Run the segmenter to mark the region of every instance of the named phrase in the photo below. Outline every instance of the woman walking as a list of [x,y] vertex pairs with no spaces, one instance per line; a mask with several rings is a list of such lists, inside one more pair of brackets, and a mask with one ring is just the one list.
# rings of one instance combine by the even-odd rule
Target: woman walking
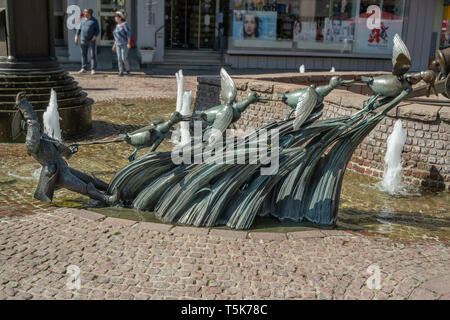
[[128,50],[131,49],[131,32],[128,24],[125,19],[124,14],[119,11],[115,12],[115,21],[117,24],[115,29],[113,33],[115,41],[112,50],[116,52],[117,54],[119,70],[119,76],[123,76],[125,71],[128,76],[130,73],[130,67],[128,61]]

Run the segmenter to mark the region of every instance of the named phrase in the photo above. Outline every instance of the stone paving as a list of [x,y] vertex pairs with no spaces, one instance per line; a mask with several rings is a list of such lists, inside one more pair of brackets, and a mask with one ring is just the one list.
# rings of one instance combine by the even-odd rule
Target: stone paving
[[[0,299],[450,299],[450,252],[447,244],[402,243],[383,238],[370,238],[343,231],[307,231],[288,234],[272,233],[253,233],[178,227],[108,218],[93,212],[73,209],[58,209],[21,218],[0,218]],[[66,285],[70,276],[65,273],[69,264],[80,268],[81,290],[69,290]],[[381,290],[369,289],[366,282],[371,275],[368,271],[368,266],[379,266]]]
[[[115,72],[99,72],[93,76],[89,74],[79,74],[76,72],[69,72],[88,95],[97,102],[102,101],[110,101],[118,99],[147,99],[170,98],[176,99],[177,91],[175,74],[147,74],[143,72],[133,72],[131,76],[118,77]],[[196,96],[197,82],[197,76],[193,76],[186,72],[184,82],[184,87],[185,91],[192,91],[194,97]]]
[[[53,207],[33,200],[32,194],[36,181],[10,176],[9,169],[18,175],[29,176],[37,167],[26,155],[24,145],[0,144],[0,187],[0,204],[0,299],[346,299],[450,299],[450,244],[446,237],[412,237],[405,239],[390,239],[380,234],[371,237],[365,233],[333,230],[314,230],[286,233],[232,231],[221,229],[201,229],[116,219],[85,210]],[[94,129],[85,140],[104,138],[128,131],[135,125],[146,125],[149,115],[167,117],[167,108],[173,108],[175,93],[175,78],[140,74],[127,78],[117,78],[112,72],[93,76],[74,76],[93,98],[107,103],[94,106]],[[119,168],[123,166],[131,149],[123,145],[111,145],[107,147],[97,146],[79,150],[80,154],[71,159],[71,164],[106,180]],[[427,234],[448,233],[448,201],[444,196],[438,204],[430,202],[429,211],[441,209],[436,215],[426,216],[420,211],[413,216],[421,226],[423,219],[432,221]],[[54,205],[80,207],[86,200],[64,191],[57,191]],[[80,267],[81,290],[68,290],[67,266]],[[379,266],[381,290],[367,288],[366,282],[371,275],[368,271],[369,266]],[[186,75],[186,90],[196,90],[196,75]],[[117,99],[153,99],[153,104],[117,102]],[[343,205],[352,209],[357,195],[350,194],[352,199],[343,198]],[[367,202],[364,211],[368,216],[375,208],[373,202]],[[154,100],[168,97],[172,100]],[[105,158],[109,166],[105,171]],[[114,113],[114,121],[109,117]]]

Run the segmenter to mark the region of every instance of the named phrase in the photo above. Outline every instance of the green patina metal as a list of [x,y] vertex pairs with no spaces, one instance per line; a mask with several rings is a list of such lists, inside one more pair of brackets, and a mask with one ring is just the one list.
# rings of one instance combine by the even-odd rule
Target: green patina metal
[[309,87],[285,94],[279,94],[278,96],[284,103],[288,105],[291,109],[286,116],[285,120],[290,119],[291,115],[296,111],[296,120],[294,124],[297,130],[307,118],[314,108],[317,108],[321,106],[326,96],[332,91],[340,86],[348,86],[355,82],[351,80],[346,81],[337,76],[331,78],[328,85],[317,87],[313,85]]
[[[164,222],[206,227],[225,225],[234,229],[249,229],[257,216],[273,216],[282,221],[309,221],[319,225],[335,225],[337,218],[342,182],[347,165],[354,151],[362,141],[388,113],[404,99],[428,94],[432,91],[449,94],[448,71],[439,55],[434,65],[442,70],[436,78],[432,70],[414,74],[406,74],[411,65],[409,52],[397,34],[394,43],[392,75],[363,79],[376,92],[358,113],[340,118],[322,120],[320,111],[312,112],[323,103],[323,98],[339,85],[350,83],[334,76],[329,85],[316,88],[312,87],[281,96],[296,112],[296,118],[270,123],[240,138],[228,137],[224,140],[208,138],[208,132],[216,128],[221,135],[231,125],[250,104],[262,99],[252,93],[246,101],[235,103],[237,91],[233,81],[226,72],[222,69],[222,99],[226,103],[193,116],[202,118],[209,124],[199,144],[194,138],[191,143],[180,147],[188,156],[182,164],[174,164],[172,152],[155,152],[158,146],[172,125],[182,120],[181,116],[173,115],[167,123],[147,127],[123,138],[138,148],[152,146],[151,152],[137,159],[116,173],[109,186],[107,194],[118,196],[121,206],[152,212]],[[261,175],[262,169],[267,169],[274,160],[278,165],[278,170],[270,175]],[[198,153],[212,156],[206,161],[195,163]],[[427,86],[412,89],[412,85],[424,80]],[[227,163],[224,159],[245,159],[243,163],[239,162]],[[266,153],[261,153],[260,146],[267,145]]]
[[[341,189],[344,172],[354,150],[385,116],[388,112],[406,98],[415,95],[411,86],[422,80],[439,91],[446,92],[447,87],[442,85],[443,78],[434,87],[436,78],[425,72],[417,74],[406,74],[411,64],[409,52],[400,37],[395,36],[392,75],[363,80],[375,91],[375,95],[369,99],[362,110],[350,116],[334,119],[320,120],[321,113],[310,114],[322,104],[325,96],[340,85],[351,84],[333,76],[328,86],[311,87],[280,96],[286,104],[297,110],[296,118],[268,124],[239,140],[228,139],[224,144],[215,145],[215,155],[208,163],[173,165],[170,153],[154,153],[138,159],[117,173],[110,184],[110,190],[118,189],[124,206],[134,207],[139,210],[155,212],[156,216],[167,222],[209,227],[223,225],[236,229],[249,229],[256,216],[271,215],[281,220],[301,221],[305,220],[321,225],[332,225],[336,223]],[[222,161],[231,150],[225,147],[231,143],[234,151],[243,150],[244,157],[249,158],[253,151],[251,141],[267,131],[270,142],[276,133],[280,145],[269,149],[268,157],[279,156],[279,169],[276,174],[264,176],[259,173],[260,169],[266,166],[260,157],[252,164],[227,164]],[[236,88],[227,74],[222,72],[222,95],[225,105],[212,108],[202,113],[204,120],[222,132],[236,119],[232,116],[237,104],[232,105],[236,97]],[[423,94],[429,91],[418,88]],[[209,146],[202,143],[202,150]],[[250,101],[243,102],[245,108]]]

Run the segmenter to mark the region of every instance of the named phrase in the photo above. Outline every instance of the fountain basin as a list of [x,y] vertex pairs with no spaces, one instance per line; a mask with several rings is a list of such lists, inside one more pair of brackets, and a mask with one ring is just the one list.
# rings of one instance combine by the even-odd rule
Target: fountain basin
[[61,125],[63,138],[84,134],[92,128],[92,106],[93,102],[68,73],[64,70],[55,62],[39,62],[35,63],[27,62],[10,63],[4,62],[0,62],[0,142],[19,142],[24,141],[24,137],[16,141],[12,141],[11,126],[12,120],[16,111],[15,102],[17,93],[22,91],[26,92],[29,101],[33,106],[38,115],[42,129],[43,127],[42,117],[49,103],[51,89],[54,89],[57,95],[60,116],[62,119],[60,125]]
[[[60,123],[62,130],[63,137],[66,138],[82,134],[88,132],[92,127],[92,105],[93,101],[89,99],[83,105],[71,107],[60,107],[58,110],[62,119]],[[11,123],[16,111],[10,110],[0,110],[0,142],[12,142]],[[46,110],[42,109],[36,111],[42,129],[43,127],[43,114]],[[25,142],[25,134],[20,139],[13,142]]]

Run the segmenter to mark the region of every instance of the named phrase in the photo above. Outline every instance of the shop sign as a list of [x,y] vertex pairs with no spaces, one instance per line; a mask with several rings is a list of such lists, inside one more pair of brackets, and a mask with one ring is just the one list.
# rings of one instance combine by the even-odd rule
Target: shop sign
[[357,20],[356,29],[356,35],[355,50],[356,52],[377,54],[383,53],[390,54],[393,48],[393,38],[396,33],[402,34],[403,24],[403,18],[388,12],[380,11],[381,15],[381,19],[374,24],[374,19],[371,15],[365,14],[360,15]]

